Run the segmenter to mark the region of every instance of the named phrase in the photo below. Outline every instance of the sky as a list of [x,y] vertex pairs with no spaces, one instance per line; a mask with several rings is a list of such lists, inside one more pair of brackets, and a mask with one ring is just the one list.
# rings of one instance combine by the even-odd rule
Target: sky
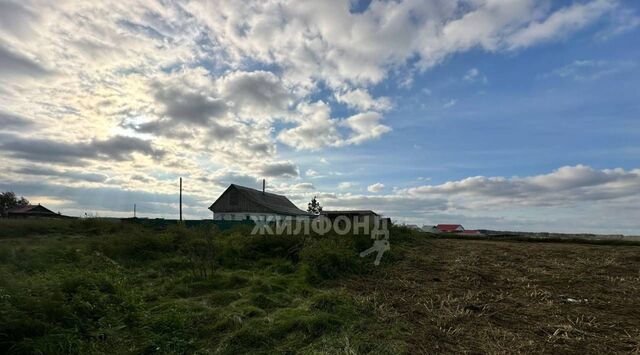
[[188,219],[212,218],[208,208],[231,183],[258,188],[266,178],[268,191],[284,194],[301,208],[315,195],[325,209],[372,209],[405,224],[461,223],[468,228],[539,231],[640,234],[640,2],[615,0],[554,1],[548,0],[290,1],[80,1],[0,0],[0,191],[10,191],[68,215],[131,216],[135,202],[139,217],[178,218],[178,177],[184,178],[184,213]]

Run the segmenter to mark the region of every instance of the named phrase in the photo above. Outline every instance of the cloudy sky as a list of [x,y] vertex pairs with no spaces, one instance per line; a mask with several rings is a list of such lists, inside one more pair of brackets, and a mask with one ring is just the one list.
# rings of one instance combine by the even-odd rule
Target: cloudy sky
[[462,223],[469,228],[594,232],[640,234],[640,3],[635,1],[597,0],[567,1],[536,0],[302,1],[208,1],[168,0],[94,1],[0,0],[0,190],[10,190],[65,214],[97,213],[102,216],[129,216],[135,202],[140,216],[176,218],[178,177],[184,177],[186,213],[189,218],[210,218],[207,208],[231,182],[258,188],[265,177],[269,191],[284,193],[302,208],[314,194],[326,208],[372,208],[401,222],[421,224]]

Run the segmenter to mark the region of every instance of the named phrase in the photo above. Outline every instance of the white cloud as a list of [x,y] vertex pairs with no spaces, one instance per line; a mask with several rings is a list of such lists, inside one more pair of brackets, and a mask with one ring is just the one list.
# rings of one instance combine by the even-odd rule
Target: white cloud
[[312,183],[298,183],[296,184],[290,185],[286,187],[285,191],[289,190],[300,191],[308,191],[316,189]]
[[620,169],[596,170],[590,167],[582,165],[561,167],[552,173],[522,178],[488,177],[478,176],[449,182],[439,185],[427,185],[403,190],[411,196],[436,195],[447,196],[451,199],[460,199],[469,205],[480,206],[502,206],[506,203],[512,205],[541,206],[568,206],[580,201],[593,201],[623,199],[633,196],[640,196],[640,170],[627,171]]
[[358,185],[354,182],[342,182],[338,184],[338,188],[343,190],[350,189]]
[[640,202],[640,170],[609,169],[599,170],[583,165],[562,167],[550,173],[525,177],[489,177],[477,176],[435,185],[426,185],[410,188],[396,189],[390,194],[365,195],[345,194],[317,194],[326,206],[333,208],[371,208],[388,216],[401,216],[412,223],[442,223],[446,221],[471,224],[470,227],[509,230],[519,230],[616,233],[640,234],[636,221],[637,207]]
[[330,118],[331,112],[330,107],[321,101],[311,104],[301,104],[298,109],[301,116],[298,120],[298,125],[293,128],[281,131],[278,137],[280,141],[290,146],[300,149],[317,150],[323,147],[330,146],[341,146],[343,142],[336,127],[336,120]]
[[455,99],[450,99],[443,104],[443,108],[446,109],[450,108],[456,105],[457,104],[457,100]]
[[371,192],[377,193],[382,191],[385,187],[385,185],[381,183],[375,183],[373,184],[368,186],[367,189],[370,193]]
[[299,170],[295,163],[288,161],[284,161],[280,162],[275,162],[267,163],[261,166],[260,171],[263,176],[272,177],[295,177],[299,176]]
[[472,68],[467,71],[468,72],[464,75],[463,80],[468,82],[470,83],[479,82],[485,84],[488,82],[487,76],[481,75],[480,71],[476,68]]
[[[229,49],[230,58],[251,58],[268,63],[276,63],[284,68],[284,77],[305,89],[314,88],[314,79],[321,79],[334,89],[350,84],[366,85],[379,82],[387,77],[387,68],[406,65],[409,58],[418,55],[421,68],[427,68],[438,63],[448,55],[478,46],[488,50],[511,49],[529,46],[542,41],[553,40],[580,29],[608,13],[621,10],[617,0],[593,0],[550,11],[546,3],[532,0],[494,1],[425,1],[373,2],[364,12],[351,13],[349,1],[337,1],[299,2],[279,1],[243,4],[220,1],[211,1],[204,3],[191,3],[186,7],[198,20],[210,27],[218,43]],[[408,83],[411,79],[406,77],[401,80]]]
[[[352,144],[360,144],[366,141],[377,138],[391,130],[391,128],[380,123],[382,115],[376,112],[368,112],[356,114],[345,119],[341,120],[331,118],[331,108],[325,103],[320,101],[310,105],[304,104],[299,106],[300,117],[296,127],[282,131],[277,137],[283,143],[301,150],[316,150],[328,146],[339,147]],[[339,126],[350,129],[346,135],[338,131]]]
[[382,115],[376,112],[367,112],[354,115],[348,118],[341,123],[342,126],[349,127],[354,133],[345,141],[350,144],[359,144],[369,140],[377,138],[391,130],[391,128],[380,123]]
[[365,89],[357,89],[344,93],[336,93],[335,96],[338,102],[346,104],[348,107],[364,111],[370,110],[379,111],[386,111],[392,108],[390,99],[386,97],[380,97],[376,99],[372,98],[370,94]]
[[543,20],[531,22],[528,26],[512,34],[507,41],[511,49],[530,46],[539,42],[562,38],[584,27],[599,18],[603,15],[615,9],[617,5],[617,1],[607,0],[596,0],[586,3],[577,3],[559,10],[553,13]]
[[476,68],[472,68],[465,74],[464,79],[464,80],[469,81],[473,81],[479,74],[479,70]]
[[633,62],[618,62],[599,60],[578,60],[554,70],[543,77],[556,76],[562,78],[567,78],[580,81],[596,80],[606,76],[616,74],[623,71],[632,69],[638,66]]
[[263,117],[283,116],[292,99],[291,95],[287,91],[284,87],[279,77],[270,72],[264,71],[247,72],[237,71],[227,75],[220,79],[220,91],[223,96],[230,101],[237,111],[252,118]]
[[603,29],[597,33],[596,38],[603,41],[607,40],[610,38],[626,33],[640,27],[640,17],[631,9],[621,8],[617,11],[611,13],[611,22]]

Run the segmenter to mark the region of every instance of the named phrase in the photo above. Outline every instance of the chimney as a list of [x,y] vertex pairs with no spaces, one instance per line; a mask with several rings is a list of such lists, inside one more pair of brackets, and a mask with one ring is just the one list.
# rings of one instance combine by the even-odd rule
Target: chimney
[[267,180],[263,179],[262,190],[264,196],[265,193],[265,189],[266,181]]

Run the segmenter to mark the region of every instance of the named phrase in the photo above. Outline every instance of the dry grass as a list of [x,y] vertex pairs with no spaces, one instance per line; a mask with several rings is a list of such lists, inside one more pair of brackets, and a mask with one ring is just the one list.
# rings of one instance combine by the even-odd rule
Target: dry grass
[[374,275],[354,276],[339,283],[356,297],[365,298],[374,304],[379,321],[392,326],[403,325],[405,340],[411,353],[453,352],[458,353],[640,353],[640,246],[622,246],[443,239],[419,239],[394,248],[398,260],[384,266]]

